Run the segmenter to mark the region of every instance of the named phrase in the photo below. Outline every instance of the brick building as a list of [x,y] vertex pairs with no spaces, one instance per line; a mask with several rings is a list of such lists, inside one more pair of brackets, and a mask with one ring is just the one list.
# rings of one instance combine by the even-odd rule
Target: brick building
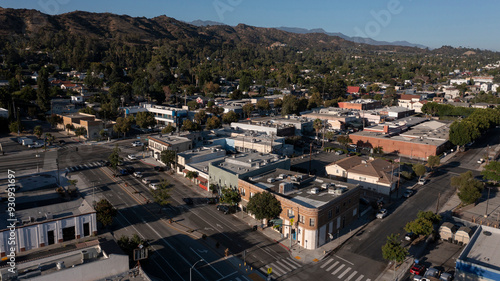
[[338,105],[339,108],[353,109],[358,110],[369,110],[373,109],[380,108],[383,106],[381,102],[381,101],[366,99],[358,99],[353,101],[347,102],[339,102]]
[[241,205],[242,209],[246,212],[246,206],[251,197],[260,192],[270,192],[281,202],[282,210],[279,219],[274,221],[277,226],[276,230],[286,237],[291,237],[293,242],[307,249],[315,249],[333,240],[339,231],[358,219],[359,215],[359,201],[361,189],[358,185],[321,178],[314,177],[299,173],[281,169],[276,169],[266,173],[253,176],[247,180],[239,179],[238,188],[242,198]]

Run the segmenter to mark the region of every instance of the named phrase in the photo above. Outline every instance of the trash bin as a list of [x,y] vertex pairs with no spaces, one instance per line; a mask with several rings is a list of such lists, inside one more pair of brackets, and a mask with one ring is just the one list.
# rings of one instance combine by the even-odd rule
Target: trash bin
[[256,226],[255,224],[252,229],[254,230],[252,231],[256,231],[258,228],[257,224]]

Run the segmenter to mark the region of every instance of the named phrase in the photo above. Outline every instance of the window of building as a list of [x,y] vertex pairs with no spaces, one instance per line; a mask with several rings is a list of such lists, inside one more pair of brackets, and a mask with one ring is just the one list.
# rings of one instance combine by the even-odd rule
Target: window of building
[[293,209],[288,209],[288,217],[290,217],[294,215]]
[[304,223],[305,221],[305,217],[303,215],[299,215],[298,218],[298,219],[300,223]]
[[252,191],[250,194],[250,198],[251,198],[255,195],[254,194]]
[[340,207],[338,206],[336,206],[336,214],[339,214],[340,210]]
[[359,177],[359,180],[364,181],[367,179],[364,177]]
[[310,226],[315,226],[315,219],[314,218],[310,218],[310,224],[309,222]]
[[356,216],[357,212],[357,208],[356,207],[353,211],[353,216]]
[[243,188],[241,188],[241,195],[244,196],[245,196],[245,189]]
[[328,213],[328,217],[329,219],[333,217],[333,210],[329,210]]

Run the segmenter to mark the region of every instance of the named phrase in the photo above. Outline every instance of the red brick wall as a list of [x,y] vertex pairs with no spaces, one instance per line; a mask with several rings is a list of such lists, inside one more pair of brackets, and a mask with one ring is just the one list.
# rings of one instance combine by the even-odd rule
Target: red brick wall
[[354,144],[358,144],[358,141],[365,143],[364,146],[369,146],[369,144],[373,147],[382,147],[385,153],[389,153],[397,151],[401,156],[424,159],[431,155],[437,155],[441,151],[437,151],[437,147],[433,145],[422,144],[416,143],[412,143],[390,139],[376,138],[351,134],[349,136]]

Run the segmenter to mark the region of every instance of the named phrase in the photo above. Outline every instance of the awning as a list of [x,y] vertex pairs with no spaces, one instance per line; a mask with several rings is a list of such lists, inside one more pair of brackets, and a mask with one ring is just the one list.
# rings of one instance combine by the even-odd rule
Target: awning
[[208,183],[208,180],[202,177],[198,176],[196,179],[201,183],[206,183],[204,184]]

